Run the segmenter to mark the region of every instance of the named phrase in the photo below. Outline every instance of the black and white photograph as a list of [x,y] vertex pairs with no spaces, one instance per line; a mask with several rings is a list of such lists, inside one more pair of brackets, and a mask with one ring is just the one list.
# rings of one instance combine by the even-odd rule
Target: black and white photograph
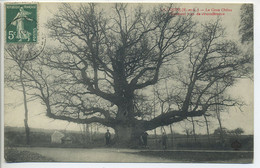
[[4,123],[4,159],[7,164],[30,162],[115,163],[172,163],[205,163],[252,164],[254,160],[254,3],[129,3],[109,2],[105,3],[69,2],[6,2],[2,5],[4,12],[4,45],[3,49],[4,89],[3,109]]

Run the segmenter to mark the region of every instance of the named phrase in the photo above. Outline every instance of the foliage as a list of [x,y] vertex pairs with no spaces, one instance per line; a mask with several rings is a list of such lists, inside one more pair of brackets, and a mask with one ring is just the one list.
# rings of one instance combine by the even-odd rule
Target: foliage
[[254,11],[253,8],[253,4],[243,4],[240,9],[241,12],[240,17],[240,22],[239,31],[241,34],[241,41],[242,43],[249,42],[253,41],[254,37],[254,20],[253,15]]

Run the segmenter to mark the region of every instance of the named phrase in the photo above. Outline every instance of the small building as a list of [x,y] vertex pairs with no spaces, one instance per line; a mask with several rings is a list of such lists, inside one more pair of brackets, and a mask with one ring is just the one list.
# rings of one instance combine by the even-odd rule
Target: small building
[[55,143],[60,144],[62,143],[62,138],[66,136],[61,132],[57,131],[55,131],[51,136],[51,143]]

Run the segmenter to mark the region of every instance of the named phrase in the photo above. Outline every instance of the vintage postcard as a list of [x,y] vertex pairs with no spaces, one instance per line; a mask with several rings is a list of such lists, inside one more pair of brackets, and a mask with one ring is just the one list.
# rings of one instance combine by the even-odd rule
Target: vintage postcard
[[48,2],[6,2],[1,5],[4,12],[4,147],[4,158],[7,163],[22,162],[35,162],[138,163],[253,163],[254,147],[254,76],[253,72],[254,50],[254,5],[250,3],[94,3],[81,2],[73,3]]

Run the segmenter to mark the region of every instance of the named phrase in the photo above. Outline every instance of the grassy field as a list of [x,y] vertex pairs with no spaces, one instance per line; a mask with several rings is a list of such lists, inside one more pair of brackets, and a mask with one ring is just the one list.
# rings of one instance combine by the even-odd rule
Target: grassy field
[[193,150],[185,151],[152,151],[146,150],[148,151],[141,151],[136,154],[140,155],[145,156],[159,157],[180,162],[197,163],[252,163],[253,161],[253,152],[235,151],[196,151],[198,150],[191,151]]
[[33,152],[14,149],[5,149],[4,157],[5,157],[6,162],[50,162],[54,161],[54,160],[47,157],[41,155],[37,153]]
[[35,147],[19,147],[16,149],[11,149],[5,150],[5,157],[7,162],[127,162],[132,163],[140,162],[153,163],[155,162],[160,163],[164,162],[171,163],[245,163],[252,163],[253,159],[253,152],[245,151],[228,151],[206,150],[152,150],[148,149],[144,150],[132,149],[106,148],[80,149],[82,148],[57,148]]

